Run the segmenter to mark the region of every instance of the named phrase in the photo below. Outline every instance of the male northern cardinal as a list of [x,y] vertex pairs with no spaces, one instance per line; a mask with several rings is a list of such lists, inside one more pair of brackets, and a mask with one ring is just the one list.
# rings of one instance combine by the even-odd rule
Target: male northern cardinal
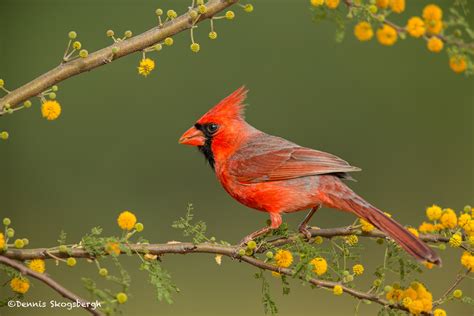
[[202,152],[224,188],[234,199],[251,208],[269,213],[271,224],[247,236],[243,243],[280,226],[282,222],[281,214],[311,209],[299,228],[304,235],[311,237],[306,225],[314,213],[322,206],[348,211],[369,222],[395,240],[400,246],[417,259],[440,265],[441,261],[438,255],[418,238],[394,220],[353,192],[342,180],[352,179],[348,172],[359,171],[360,169],[331,154],[303,147],[282,138],[267,134],[249,125],[243,118],[244,104],[247,90],[242,86],[211,109],[183,134],[178,142],[196,147]]

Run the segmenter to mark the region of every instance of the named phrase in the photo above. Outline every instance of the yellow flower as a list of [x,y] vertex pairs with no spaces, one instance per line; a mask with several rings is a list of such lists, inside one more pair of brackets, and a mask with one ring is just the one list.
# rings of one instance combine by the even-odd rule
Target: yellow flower
[[474,235],[470,235],[468,241],[469,239],[469,245],[470,243],[471,247],[474,247]]
[[443,41],[436,36],[432,36],[427,42],[427,46],[429,51],[434,52],[439,52],[443,49],[444,45]]
[[165,37],[164,44],[168,46],[172,46],[174,42],[173,38],[169,37],[167,37],[166,39]]
[[5,239],[3,233],[0,232],[0,252],[2,252],[5,246]]
[[312,264],[314,268],[313,267],[313,272],[320,276],[326,273],[328,267],[327,262],[324,258],[318,257],[311,260],[310,264]]
[[279,272],[273,271],[271,273],[273,277],[278,277],[276,278],[281,277],[281,274]]
[[471,236],[474,236],[474,220],[472,219],[468,221],[463,227],[466,233]]
[[370,40],[373,36],[373,30],[370,23],[366,22],[367,21],[362,21],[357,24],[354,28],[354,33],[357,39],[361,41],[366,41]]
[[293,260],[293,256],[291,252],[287,250],[278,250],[274,257],[277,266],[286,268],[290,266],[292,264]]
[[50,100],[43,102],[41,108],[42,116],[48,120],[54,120],[58,118],[60,116],[61,112],[61,107],[59,103],[55,100]]
[[406,28],[407,32],[412,36],[417,38],[422,36],[424,35],[426,30],[424,21],[421,18],[417,17],[413,17],[408,20]]
[[330,9],[335,9],[339,6],[340,0],[325,0],[326,6]]
[[409,297],[405,297],[404,299],[403,297],[402,304],[403,306],[407,307],[414,301]]
[[428,33],[433,34],[439,34],[441,31],[443,27],[443,22],[440,20],[425,20],[425,26]]
[[453,297],[458,298],[458,299],[462,297],[463,295],[463,294],[462,290],[458,289],[456,289],[453,293]]
[[411,287],[407,288],[403,293],[403,297],[408,297],[412,299],[412,300],[416,300],[418,296],[416,290],[415,290]]
[[389,291],[386,295],[387,300],[391,301],[395,301],[395,302],[399,301],[402,297],[403,296],[403,292],[402,290],[393,288],[393,289]]
[[31,260],[28,264],[28,266],[30,269],[39,273],[44,273],[45,269],[45,261],[41,259],[33,259],[35,260]]
[[467,64],[466,60],[464,56],[455,55],[450,58],[449,63],[450,67],[453,71],[457,73],[461,73],[465,71],[467,68]]
[[444,209],[440,219],[440,221],[444,228],[455,228],[457,224],[457,218],[456,214],[452,209],[448,208],[446,209]]
[[358,243],[358,239],[357,235],[350,235],[344,238],[347,245],[348,244],[349,246],[353,246],[357,244]]
[[439,231],[444,229],[444,226],[441,224],[439,223],[434,225],[435,231]]
[[384,9],[388,8],[389,4],[390,1],[388,0],[376,0],[376,4],[379,8]]
[[392,45],[396,42],[398,37],[397,32],[392,26],[385,24],[384,23],[383,27],[379,28],[376,33],[378,41],[383,45],[387,46],[391,46]]
[[461,246],[462,242],[462,236],[459,234],[453,234],[449,240],[449,243],[451,247],[455,247],[456,248]]
[[352,269],[353,269],[354,274],[358,275],[362,275],[364,271],[364,266],[361,264],[358,264],[354,265]]
[[226,11],[225,16],[226,19],[229,20],[233,20],[235,17],[235,13],[232,11]]
[[432,295],[424,286],[424,285],[418,282],[413,282],[408,288],[403,291],[402,298],[403,305],[409,309],[410,313],[414,315],[418,315],[424,312],[431,312],[432,308]]
[[360,220],[361,226],[362,231],[367,232],[371,232],[375,227],[367,221],[361,218]]
[[466,251],[465,251],[461,257],[461,264],[464,266],[469,269],[474,270],[474,256],[470,253]]
[[13,291],[17,293],[23,294],[27,292],[29,290],[30,284],[28,279],[24,278],[14,277],[10,282],[10,286]]
[[343,290],[342,286],[338,285],[334,286],[333,290],[333,294],[336,295],[342,295],[343,291]]
[[311,5],[316,7],[319,6],[323,5],[324,4],[324,0],[310,0]]
[[413,300],[406,306],[409,310],[410,313],[414,315],[420,315],[423,310],[423,302],[422,304],[421,300]]
[[137,220],[135,215],[132,213],[128,211],[124,211],[118,216],[117,221],[118,225],[121,229],[128,230],[129,230],[133,229],[135,225]]
[[432,206],[427,208],[426,211],[427,218],[430,220],[436,220],[440,218],[441,217],[442,211],[441,207],[440,207],[436,205],[432,205]]
[[393,12],[398,13],[402,13],[405,9],[405,0],[390,0],[390,7]]
[[145,58],[141,60],[138,67],[138,73],[143,76],[146,77],[148,76],[155,67],[155,62],[151,59],[149,58]]
[[425,222],[424,222],[418,227],[419,232],[423,233],[427,233],[435,231],[435,228],[433,224]]
[[434,310],[433,315],[434,316],[447,316],[447,314],[445,310],[438,308]]
[[121,252],[120,247],[118,242],[108,242],[105,247],[106,252],[112,255],[116,255],[116,256],[120,254]]
[[125,293],[121,292],[116,295],[116,298],[119,304],[123,304],[128,300],[128,296]]
[[465,213],[461,215],[460,215],[458,219],[458,226],[460,227],[464,227],[471,219],[471,218],[470,214]]
[[426,20],[440,20],[442,19],[442,15],[443,13],[440,7],[434,4],[430,4],[426,6],[425,6],[423,10],[422,17]]
[[419,237],[419,233],[418,232],[415,228],[408,228],[408,231],[417,237]]
[[434,266],[434,264],[430,262],[425,261],[424,263],[423,261],[423,265],[428,269],[432,269]]

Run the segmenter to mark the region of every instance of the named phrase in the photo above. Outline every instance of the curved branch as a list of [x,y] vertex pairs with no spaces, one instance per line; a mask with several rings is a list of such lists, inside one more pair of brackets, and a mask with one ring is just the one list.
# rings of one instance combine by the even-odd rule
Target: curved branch
[[77,302],[81,304],[81,306],[88,311],[93,315],[99,316],[104,315],[98,310],[92,308],[88,302],[83,299],[69,290],[65,288],[53,279],[45,274],[39,273],[30,269],[26,266],[19,262],[11,259],[4,256],[0,256],[0,263],[4,264],[18,270],[21,274],[28,275],[34,278],[39,280],[56,291],[63,297],[68,299],[73,302]]
[[[226,246],[218,244],[203,243],[199,244],[176,242],[178,243],[154,244],[128,244],[129,250],[157,255],[170,254],[203,253],[225,254],[229,250],[236,252],[239,246]],[[34,249],[9,249],[1,255],[9,258],[19,260],[48,259],[73,257],[78,258],[94,258],[84,248],[71,248],[68,253],[61,252],[57,249],[53,250],[49,248],[38,248]],[[321,229],[313,228],[309,230],[313,239],[318,236],[326,238],[331,238],[339,236],[357,235],[361,237],[380,238],[385,238],[388,236],[381,231],[375,230],[368,232],[362,232],[355,227],[351,226]],[[260,247],[257,252],[262,253],[270,247],[278,247],[293,242],[298,238],[305,237],[301,234],[293,234],[287,237],[276,238],[268,242],[266,246]],[[433,234],[420,234],[420,239],[426,242],[437,242],[444,243],[449,242],[449,238]]]
[[[239,245],[225,245],[209,243],[205,243],[195,244],[187,242],[170,242],[165,244],[127,244],[127,246],[133,253],[146,253],[160,256],[166,254],[206,253],[226,256],[232,259],[236,259],[262,269],[276,272],[290,276],[295,276],[295,270],[278,267],[251,256],[238,256]],[[68,253],[61,252],[57,249],[39,248],[35,249],[9,249],[0,256],[0,259],[12,260],[10,259],[22,260],[63,258],[70,257],[94,259],[94,256],[81,248],[70,248]],[[303,276],[298,276],[301,280],[306,281],[316,286],[331,289],[338,284],[342,287],[344,292],[358,299],[371,301],[389,308],[407,311],[407,308],[399,304],[393,304],[377,295],[347,287],[339,283],[313,278],[309,280],[304,280]],[[312,238],[319,236],[326,238],[331,238],[340,236],[357,235],[361,237],[380,238],[386,238],[387,235],[377,230],[370,232],[361,232],[357,227],[351,226],[323,229],[318,229],[314,228],[310,229]],[[267,242],[261,247],[257,249],[256,253],[262,253],[272,247],[278,247],[286,244],[295,242],[298,238],[305,237],[301,234],[296,233],[286,237],[277,238]],[[449,238],[433,234],[420,234],[420,239],[426,242],[441,243],[449,242]],[[26,267],[14,261],[18,265],[24,268]]]
[[[207,10],[205,14],[199,15],[198,20],[194,22],[188,12],[160,26],[155,27],[129,39],[118,42],[88,55],[88,57],[76,59],[62,64],[20,87],[12,91],[0,99],[0,113],[6,104],[10,104],[12,109],[19,107],[20,103],[38,95],[52,86],[71,77],[96,68],[128,55],[142,50],[164,40],[166,37],[170,37],[190,28],[195,24],[212,17],[221,11],[239,1],[237,0],[211,0],[206,3]],[[111,52],[114,47],[119,48],[116,53]]]

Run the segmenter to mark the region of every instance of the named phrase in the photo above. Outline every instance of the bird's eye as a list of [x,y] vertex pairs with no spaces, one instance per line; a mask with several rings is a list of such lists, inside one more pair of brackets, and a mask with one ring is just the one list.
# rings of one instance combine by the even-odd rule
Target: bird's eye
[[218,129],[218,125],[214,123],[211,123],[206,126],[207,131],[211,134],[214,134]]

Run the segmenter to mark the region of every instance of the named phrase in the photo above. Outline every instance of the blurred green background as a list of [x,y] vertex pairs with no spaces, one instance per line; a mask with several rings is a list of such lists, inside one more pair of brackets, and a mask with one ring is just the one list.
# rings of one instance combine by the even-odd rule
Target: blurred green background
[[[103,226],[106,235],[119,234],[116,217],[121,210],[132,210],[145,225],[144,236],[155,243],[182,239],[181,232],[172,229],[169,224],[184,213],[188,202],[194,202],[196,217],[207,222],[209,234],[233,243],[264,224],[267,215],[249,209],[232,200],[219,185],[210,169],[196,149],[177,144],[178,137],[212,106],[243,83],[249,87],[247,117],[249,122],[264,131],[287,138],[302,145],[333,153],[362,168],[351,187],[383,210],[390,212],[402,223],[417,225],[423,220],[425,207],[434,203],[457,210],[473,201],[473,81],[450,71],[445,53],[429,54],[422,40],[406,39],[389,48],[380,46],[376,41],[361,43],[354,38],[350,29],[343,44],[334,43],[335,26],[328,22],[316,25],[312,22],[308,1],[254,1],[255,11],[249,15],[237,7],[235,21],[217,21],[218,41],[208,40],[209,22],[201,23],[196,31],[202,49],[198,55],[189,51],[189,33],[176,35],[174,46],[150,55],[158,66],[148,78],[139,77],[136,67],[141,55],[133,55],[61,83],[58,98],[64,108],[60,119],[50,122],[42,119],[37,99],[32,108],[0,119],[0,130],[10,131],[10,140],[0,143],[0,216],[10,216],[19,237],[29,237],[32,247],[54,246],[62,228],[68,233],[69,241],[77,241],[95,225]],[[154,10],[159,7],[183,12],[190,1],[0,0],[0,76],[6,80],[8,88],[16,88],[60,63],[70,29],[79,33],[78,38],[90,52],[111,43],[104,32],[111,27],[119,35],[129,28],[137,34],[155,25]],[[181,290],[173,305],[158,303],[144,273],[138,272],[138,258],[125,258],[125,263],[133,278],[132,289],[133,295],[123,307],[124,315],[262,315],[261,284],[252,277],[256,269],[224,259],[222,266],[217,266],[212,255],[168,255],[162,263]],[[282,315],[352,315],[356,301],[348,296],[336,297],[324,290],[314,290],[293,281],[290,296],[282,296],[279,282],[272,279],[272,289]],[[444,291],[459,269],[460,252],[447,250],[443,255],[444,266],[420,276],[437,297]],[[49,261],[47,272],[81,295],[87,296],[80,281],[81,276],[98,277],[94,265],[81,261],[76,268],[56,267]],[[355,220],[351,215],[325,209],[317,214],[312,223],[321,227],[346,225]],[[367,241],[367,251],[364,256],[367,272],[359,283],[365,289],[373,278],[371,269],[382,261],[383,249]],[[59,309],[3,309],[0,315],[65,315],[67,311]],[[26,300],[60,298],[50,289],[36,281]],[[408,1],[407,12],[398,21],[420,13],[427,1]],[[446,306],[449,315],[472,315],[472,308],[451,303]],[[362,305],[360,315],[374,315],[379,307],[372,305]],[[285,216],[290,225],[296,225],[305,214],[299,213]],[[472,295],[472,287],[467,280],[462,289]],[[10,292],[8,286],[0,288],[0,298]],[[434,1],[446,8],[452,1]],[[86,314],[81,309],[66,314]]]

